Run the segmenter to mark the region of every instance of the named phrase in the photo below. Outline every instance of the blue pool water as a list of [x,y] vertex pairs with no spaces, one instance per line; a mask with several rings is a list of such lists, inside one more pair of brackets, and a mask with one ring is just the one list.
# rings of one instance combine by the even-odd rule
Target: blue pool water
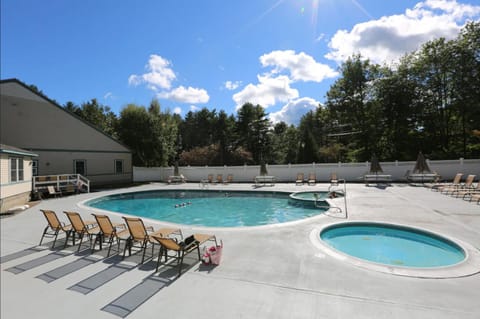
[[337,250],[356,257],[370,261],[389,265],[421,268],[430,267],[437,267],[453,265],[460,262],[465,259],[465,254],[462,248],[448,239],[426,232],[412,228],[384,224],[360,223],[349,223],[328,227],[322,231],[320,235],[321,239]]
[[181,224],[214,227],[225,227],[256,226],[288,222],[302,219],[323,213],[327,209],[320,209],[310,205],[304,205],[289,200],[288,193],[263,192],[215,191],[193,191],[167,190],[169,191],[153,191],[129,193],[108,196],[86,202],[86,205],[96,208],[174,223]]

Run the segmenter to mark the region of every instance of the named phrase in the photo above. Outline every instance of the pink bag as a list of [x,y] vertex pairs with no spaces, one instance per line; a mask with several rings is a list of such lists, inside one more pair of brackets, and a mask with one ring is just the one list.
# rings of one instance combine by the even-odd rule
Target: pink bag
[[223,247],[223,241],[221,241],[221,245],[212,246],[208,248],[205,248],[203,253],[202,260],[204,264],[208,264],[219,265],[221,259]]

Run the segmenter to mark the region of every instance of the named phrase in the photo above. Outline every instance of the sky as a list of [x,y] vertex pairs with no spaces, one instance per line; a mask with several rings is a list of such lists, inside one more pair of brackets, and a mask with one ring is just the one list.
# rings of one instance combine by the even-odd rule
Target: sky
[[16,78],[29,85],[34,84],[47,96],[62,105],[69,101],[79,105],[94,98],[118,114],[129,103],[146,106],[156,97],[164,110],[184,116],[189,112],[206,108],[236,115],[239,107],[248,102],[262,105],[273,123],[281,121],[297,125],[302,115],[324,104],[327,91],[339,76],[339,66],[349,57],[358,53],[376,63],[394,63],[405,54],[419,49],[426,41],[441,37],[453,40],[467,21],[480,21],[480,0],[427,0],[423,1],[337,0],[258,0],[251,1],[187,0],[85,0],[79,1],[57,0],[1,0],[0,79]]

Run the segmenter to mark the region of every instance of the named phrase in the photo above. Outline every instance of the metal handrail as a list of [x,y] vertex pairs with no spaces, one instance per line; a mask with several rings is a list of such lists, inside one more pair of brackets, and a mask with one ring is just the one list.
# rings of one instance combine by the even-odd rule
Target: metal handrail
[[[345,218],[348,219],[348,215],[347,200],[347,195],[346,180],[344,179],[337,179],[337,184],[341,182],[342,183],[343,183],[344,202],[345,212]],[[328,189],[329,193],[332,191],[333,186],[339,186],[337,185],[332,185],[334,184],[330,185]],[[337,206],[329,207],[331,208],[335,208],[340,210],[341,213],[342,209],[341,208]],[[316,201],[315,203],[315,204],[317,208]]]

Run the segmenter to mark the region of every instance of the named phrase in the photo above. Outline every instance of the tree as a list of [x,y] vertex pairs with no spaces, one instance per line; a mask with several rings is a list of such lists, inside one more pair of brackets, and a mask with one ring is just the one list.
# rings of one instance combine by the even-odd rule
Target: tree
[[132,151],[133,165],[140,166],[166,166],[174,160],[176,152],[175,146],[178,130],[177,124],[175,118],[167,112],[162,114],[158,101],[153,100],[147,112],[144,106],[139,106],[132,104],[127,105],[121,112],[118,127],[118,133],[121,141],[127,145]]
[[270,125],[263,107],[259,105],[254,106],[252,103],[245,103],[237,112],[236,132],[238,137],[238,145],[242,146],[251,152],[255,163],[260,163],[265,159],[270,159],[271,147],[270,138],[268,134]]

